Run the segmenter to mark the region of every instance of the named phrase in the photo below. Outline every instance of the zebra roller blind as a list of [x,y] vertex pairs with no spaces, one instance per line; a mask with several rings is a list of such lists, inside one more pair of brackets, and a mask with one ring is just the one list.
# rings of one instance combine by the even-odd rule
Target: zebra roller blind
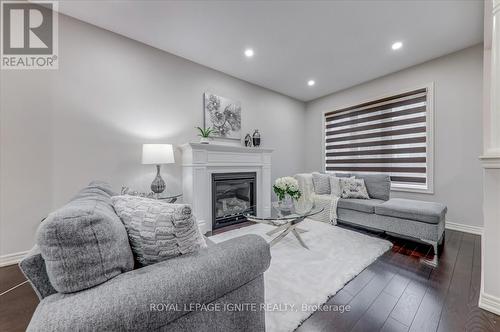
[[393,186],[423,188],[427,188],[427,162],[428,158],[427,139],[428,96],[427,87],[393,96],[325,113],[325,159],[327,172],[365,172],[390,174]]

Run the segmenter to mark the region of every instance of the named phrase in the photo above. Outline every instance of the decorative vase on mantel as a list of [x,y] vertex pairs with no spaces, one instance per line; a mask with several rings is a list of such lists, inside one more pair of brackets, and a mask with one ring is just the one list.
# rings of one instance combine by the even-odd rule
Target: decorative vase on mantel
[[259,147],[261,143],[261,136],[258,129],[255,129],[255,130],[252,137],[253,145],[255,147]]
[[209,144],[210,142],[208,137],[200,137],[200,143],[203,144]]

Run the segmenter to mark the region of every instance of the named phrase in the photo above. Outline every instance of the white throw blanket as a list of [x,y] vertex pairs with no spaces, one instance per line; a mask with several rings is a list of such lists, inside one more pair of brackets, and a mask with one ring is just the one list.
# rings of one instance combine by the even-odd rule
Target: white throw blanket
[[298,174],[294,176],[298,181],[301,192],[301,198],[295,202],[295,207],[298,212],[304,212],[310,210],[313,205],[320,208],[325,209],[320,213],[311,217],[312,219],[336,225],[337,223],[337,206],[340,197],[335,195],[319,195],[315,194],[311,174]]
[[312,217],[313,219],[328,223],[335,225],[337,224],[337,208],[338,202],[340,197],[332,195],[318,195],[313,193],[311,196],[311,206],[313,203],[316,207],[323,208],[323,211],[316,215]]
[[330,212],[330,222],[334,225],[336,225],[338,216],[337,215],[337,208],[340,197],[338,196],[331,195]]

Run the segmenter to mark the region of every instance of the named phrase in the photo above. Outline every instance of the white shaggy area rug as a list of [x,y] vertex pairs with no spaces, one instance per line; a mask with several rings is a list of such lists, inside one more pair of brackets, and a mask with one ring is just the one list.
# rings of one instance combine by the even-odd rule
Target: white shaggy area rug
[[[346,284],[393,245],[388,241],[369,236],[321,222],[306,219],[298,227],[309,232],[300,234],[310,251],[301,246],[293,234],[289,234],[277,244],[271,248],[271,265],[264,275],[265,281],[265,288],[266,308],[273,309],[270,305],[280,305],[280,310],[287,306],[286,311],[274,310],[266,310],[266,330],[271,332],[284,331],[292,331],[297,327],[314,312],[314,307],[323,304]],[[256,224],[216,235],[209,238],[216,243],[247,234],[257,234],[265,238],[268,242],[279,234],[265,235],[275,227],[262,224]],[[303,310],[306,306],[311,309]]]

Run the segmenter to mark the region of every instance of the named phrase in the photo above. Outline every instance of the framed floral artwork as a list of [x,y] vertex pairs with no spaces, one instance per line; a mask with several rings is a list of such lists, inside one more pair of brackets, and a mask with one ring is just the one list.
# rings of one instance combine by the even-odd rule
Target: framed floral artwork
[[217,137],[229,139],[234,139],[241,140],[241,104],[228,98],[222,97],[205,91],[204,96],[204,124],[205,128],[209,127],[213,129],[212,137]]

